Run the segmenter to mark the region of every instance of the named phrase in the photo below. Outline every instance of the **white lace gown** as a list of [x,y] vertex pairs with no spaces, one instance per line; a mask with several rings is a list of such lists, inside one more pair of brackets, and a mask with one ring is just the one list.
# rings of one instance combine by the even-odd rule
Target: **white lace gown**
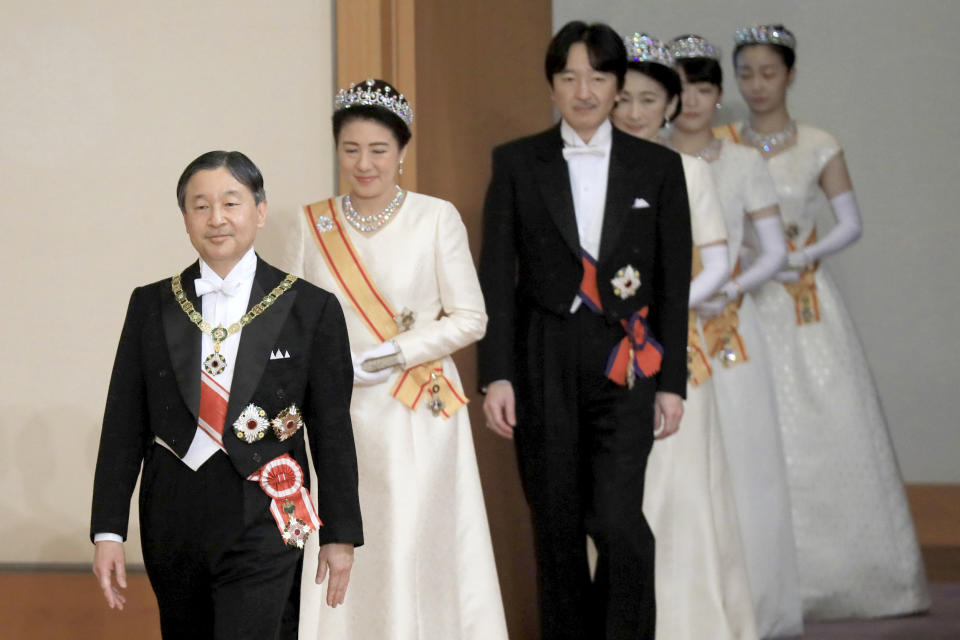
[[[299,637],[334,640],[506,640],[507,632],[467,408],[463,408],[448,419],[434,417],[424,401],[413,411],[390,395],[399,372],[381,384],[354,387],[351,409],[359,468],[359,489],[365,544],[357,549],[345,603],[334,610],[325,604],[326,591],[314,583],[318,549],[315,535],[308,543],[304,558]],[[463,389],[451,353],[482,338],[486,324],[485,306],[468,246],[466,230],[452,203],[409,191],[395,218],[375,234],[365,236],[343,221],[344,227],[381,294],[398,310],[406,307],[417,314],[413,328],[395,337],[409,367],[441,359],[445,376]],[[301,216],[300,235],[288,242],[288,259],[294,272],[336,294],[343,308],[353,352],[358,354],[379,344],[327,268],[305,216]]]
[[[755,303],[749,294],[743,296],[737,311],[738,329],[747,359],[732,362],[723,358],[723,350],[712,359],[713,375],[712,382],[744,546],[759,636],[764,638],[791,637],[802,634],[802,608],[786,467],[769,361]],[[756,149],[724,139],[718,158],[709,163],[723,207],[732,269],[743,242],[747,212],[757,211],[777,204],[777,193],[762,156]]]
[[[794,300],[782,284],[775,281],[765,284],[755,297],[773,370],[783,445],[785,449],[804,613],[811,619],[886,616],[926,610],[930,604],[920,553],[885,418],[861,343],[833,280],[821,265],[814,274],[821,321],[798,326]],[[779,195],[782,216],[790,236],[801,246],[814,230],[819,213],[829,208],[818,182],[822,169],[842,150],[834,137],[812,126],[798,125],[796,145],[766,160]]]
[[[696,387],[688,386],[682,421],[677,433],[663,440],[656,441],[648,460],[644,494],[644,512],[655,538],[656,639],[661,640],[749,640],[757,636],[741,538],[711,380],[707,380]],[[697,246],[724,240],[723,214],[706,162],[682,155],[690,199],[693,237]]]

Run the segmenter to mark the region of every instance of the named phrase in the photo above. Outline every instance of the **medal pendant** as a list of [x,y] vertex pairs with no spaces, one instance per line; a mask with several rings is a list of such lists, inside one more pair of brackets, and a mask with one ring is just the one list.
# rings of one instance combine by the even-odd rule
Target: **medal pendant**
[[227,362],[223,355],[219,354],[217,351],[207,356],[204,361],[204,368],[208,374],[214,376],[218,375],[224,371],[227,365]]

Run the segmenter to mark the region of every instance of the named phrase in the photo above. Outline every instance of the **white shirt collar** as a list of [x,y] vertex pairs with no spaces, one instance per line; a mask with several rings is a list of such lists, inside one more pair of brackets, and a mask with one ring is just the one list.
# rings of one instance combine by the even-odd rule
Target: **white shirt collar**
[[565,146],[576,147],[595,147],[602,148],[609,152],[612,141],[612,125],[609,119],[605,119],[594,134],[589,143],[585,143],[576,132],[565,120],[561,120],[561,136]]
[[252,281],[256,271],[257,261],[256,254],[252,245],[245,254],[231,270],[225,278],[221,278],[202,258],[199,259],[200,273],[200,277],[214,284],[220,285],[224,282],[241,282]]

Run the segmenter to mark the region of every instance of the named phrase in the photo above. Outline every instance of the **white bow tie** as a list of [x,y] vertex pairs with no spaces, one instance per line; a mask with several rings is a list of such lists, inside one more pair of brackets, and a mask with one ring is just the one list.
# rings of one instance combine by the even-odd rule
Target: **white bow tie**
[[597,146],[565,146],[562,150],[563,156],[565,160],[569,160],[572,157],[585,156],[590,155],[600,157],[606,156],[606,151],[604,148]]
[[201,297],[209,293],[220,292],[228,296],[235,296],[243,285],[243,281],[221,281],[220,285],[202,278],[196,278],[194,283],[197,296]]

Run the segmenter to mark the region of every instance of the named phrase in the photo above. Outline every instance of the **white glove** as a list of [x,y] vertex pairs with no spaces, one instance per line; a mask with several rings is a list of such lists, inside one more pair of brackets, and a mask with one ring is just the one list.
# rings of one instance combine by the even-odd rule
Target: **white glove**
[[394,370],[393,368],[382,369],[378,371],[372,372],[365,371],[362,367],[362,363],[370,359],[391,355],[397,353],[399,349],[398,345],[392,341],[386,341],[357,355],[351,351],[354,371],[354,384],[360,386],[369,386],[381,383],[390,377]]
[[700,303],[695,308],[698,315],[705,320],[716,316],[722,313],[731,299],[722,294],[717,294]]
[[716,292],[719,288],[729,277],[729,270],[728,249],[725,242],[721,244],[716,244],[700,247],[700,255],[703,269],[692,281],[690,285],[688,305],[696,308],[697,306]]
[[729,282],[721,289],[730,300],[735,299],[743,292],[752,291],[767,281],[783,268],[787,254],[786,245],[780,216],[770,215],[750,221],[759,240],[760,250],[748,264],[741,262],[742,268],[740,275],[736,277],[736,284]]

